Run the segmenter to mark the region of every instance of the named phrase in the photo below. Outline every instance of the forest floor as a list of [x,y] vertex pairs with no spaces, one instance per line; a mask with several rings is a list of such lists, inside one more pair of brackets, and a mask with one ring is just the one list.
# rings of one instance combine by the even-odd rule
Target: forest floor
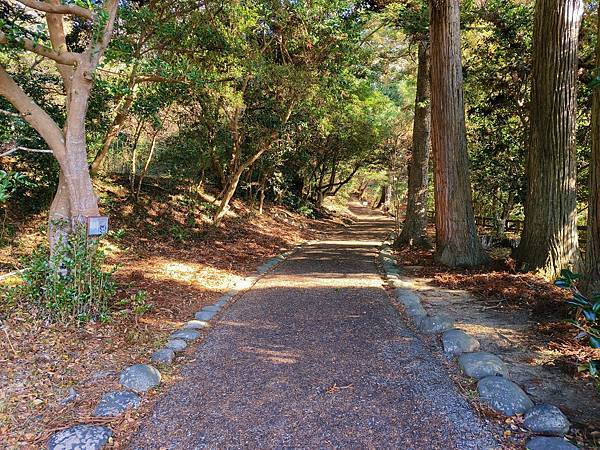
[[[317,237],[320,230],[329,227],[333,220],[312,220],[279,207],[268,208],[263,216],[240,202],[234,203],[233,213],[219,229],[206,224],[212,205],[205,202],[193,204],[185,193],[170,195],[160,188],[148,189],[137,204],[133,204],[124,187],[114,183],[102,182],[97,187],[100,193],[102,212],[110,216],[112,231],[105,240],[110,264],[120,264],[116,276],[119,286],[117,299],[126,298],[140,290],[146,291],[151,310],[139,317],[118,308],[108,324],[89,324],[84,327],[51,325],[38,320],[23,306],[0,300],[0,424],[1,448],[39,448],[51,432],[76,423],[103,423],[91,417],[93,409],[101,394],[117,387],[117,376],[120,370],[133,363],[147,361],[150,354],[164,342],[167,335],[190,318],[202,307],[212,303],[239,280],[251,273],[265,260],[302,241]],[[20,267],[19,258],[44,241],[45,215],[25,219],[9,218],[16,232],[11,244],[0,248],[0,275]],[[119,433],[135,424],[135,411],[110,424]],[[164,387],[177,378],[179,368],[176,363],[171,371],[163,373]],[[67,401],[71,387],[77,393],[76,399]]]
[[[507,249],[496,249],[491,252],[494,261],[491,267],[469,270],[460,269],[452,270],[434,263],[433,251],[406,249],[397,252],[397,259],[406,276],[411,277],[417,287],[425,309],[448,315],[453,318],[457,326],[481,341],[482,349],[498,355],[510,365],[512,379],[525,389],[534,401],[553,404],[561,408],[576,427],[576,440],[597,449],[600,443],[600,395],[590,378],[578,371],[578,366],[592,358],[598,359],[598,352],[576,338],[577,332],[565,321],[569,316],[570,310],[566,304],[570,293],[533,274],[516,273],[512,270]],[[466,385],[467,390],[474,387]]]
[[[111,217],[111,232],[105,240],[110,263],[122,266],[116,274],[119,285],[118,299],[126,298],[141,290],[146,291],[151,310],[140,317],[118,308],[109,324],[89,324],[84,327],[50,325],[34,318],[25,307],[0,300],[0,435],[7,448],[29,448],[41,446],[51,432],[76,423],[104,423],[90,416],[101,394],[117,387],[117,374],[126,365],[147,360],[150,353],[163,344],[167,335],[202,307],[211,303],[268,258],[302,241],[322,237],[344,219],[313,220],[278,207],[271,207],[262,215],[240,202],[235,202],[232,214],[221,228],[210,227],[208,218],[214,209],[208,198],[199,199],[185,192],[170,194],[160,186],[148,186],[137,203],[130,200],[126,187],[114,182],[99,182],[102,212]],[[589,380],[577,371],[578,364],[591,356],[588,348],[576,339],[573,329],[563,321],[569,315],[565,303],[568,293],[533,275],[513,273],[503,253],[498,255],[494,266],[478,270],[449,270],[434,264],[431,252],[407,250],[398,253],[398,262],[419,284],[425,307],[439,309],[455,318],[458,325],[479,339],[484,349],[494,352],[512,365],[512,376],[537,401],[546,401],[560,406],[577,426],[576,441],[594,443],[600,433],[599,396]],[[8,217],[15,231],[10,243],[0,247],[0,275],[21,267],[20,258],[44,241],[45,214],[32,217]],[[163,387],[147,396],[151,401],[110,423],[117,435],[129,435],[136,429],[139,418],[148,413],[155,399],[180,378],[180,364],[175,364],[171,370],[163,372]],[[70,387],[78,394],[74,401],[60,402],[69,396]],[[469,393],[472,387],[461,377],[456,377]],[[189,348],[183,355],[188,362],[193,356]]]

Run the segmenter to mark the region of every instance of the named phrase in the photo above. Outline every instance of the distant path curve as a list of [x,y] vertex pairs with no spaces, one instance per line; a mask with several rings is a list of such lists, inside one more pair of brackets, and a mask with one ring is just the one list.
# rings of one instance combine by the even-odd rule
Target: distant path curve
[[182,370],[182,379],[158,400],[153,411],[129,445],[136,449],[267,448],[340,448],[461,449],[482,449],[498,447],[492,435],[458,391],[441,364],[405,325],[398,312],[391,304],[375,265],[378,246],[393,224],[389,221],[359,209],[360,220],[349,228],[332,234],[331,239],[304,247],[261,280],[228,309],[196,351],[195,359]]

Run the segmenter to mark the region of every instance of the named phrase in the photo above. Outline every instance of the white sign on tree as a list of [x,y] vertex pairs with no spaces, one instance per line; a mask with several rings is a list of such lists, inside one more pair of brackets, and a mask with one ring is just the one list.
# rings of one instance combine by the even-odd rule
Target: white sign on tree
[[102,236],[108,232],[108,226],[109,218],[106,216],[92,216],[88,217],[87,226],[87,232],[88,236]]

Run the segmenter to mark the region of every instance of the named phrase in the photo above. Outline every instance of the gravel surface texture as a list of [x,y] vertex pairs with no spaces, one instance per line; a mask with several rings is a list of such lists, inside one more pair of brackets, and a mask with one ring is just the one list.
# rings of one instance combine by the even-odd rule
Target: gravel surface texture
[[196,350],[195,358],[182,371],[182,379],[159,399],[151,415],[142,425],[129,446],[136,449],[260,448],[393,448],[416,449],[485,449],[499,447],[492,435],[451,381],[440,359],[430,353],[407,327],[391,303],[375,265],[380,242],[391,229],[392,222],[364,214],[356,224],[331,234],[330,240],[306,246],[280,265],[239,298],[214,324],[214,328]]

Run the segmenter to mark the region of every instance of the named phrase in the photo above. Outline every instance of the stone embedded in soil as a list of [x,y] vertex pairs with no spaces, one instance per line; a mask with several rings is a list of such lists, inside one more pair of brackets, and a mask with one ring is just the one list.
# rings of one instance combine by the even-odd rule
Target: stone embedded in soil
[[216,314],[216,312],[206,311],[200,311],[195,314],[195,319],[197,320],[204,321],[208,321],[212,319]]
[[151,356],[151,361],[156,364],[171,365],[175,356],[175,354],[173,350],[169,348],[163,348],[154,352]]
[[497,375],[508,376],[508,371],[504,362],[499,357],[487,352],[476,352],[474,353],[464,353],[459,357],[458,362],[460,368],[463,373],[471,378],[480,379]]
[[136,364],[127,368],[122,371],[119,380],[121,385],[128,389],[132,390],[139,393],[142,392],[146,392],[160,384],[161,378],[160,372],[155,368],[149,365],[141,364]]
[[397,297],[405,306],[412,305],[416,304],[421,305],[420,299],[415,293],[408,289],[397,288],[395,291]]
[[213,305],[218,306],[221,308],[224,306],[231,300],[232,296],[226,294],[222,296],[221,296],[218,301]]
[[517,385],[504,377],[496,376],[490,376],[480,380],[477,386],[481,402],[495,410],[507,416],[512,416],[517,414],[521,414],[533,407],[533,403],[524,391]]
[[78,450],[82,449],[89,450],[98,450],[103,448],[109,441],[112,436],[112,432],[109,427],[92,425],[77,425],[60,431],[52,435],[48,442],[47,446],[48,450]]
[[171,339],[164,345],[168,348],[174,351],[175,352],[179,352],[183,351],[187,347],[187,343],[185,340],[181,339]]
[[427,333],[437,333],[445,331],[454,327],[454,323],[452,319],[446,316],[442,315],[438,315],[434,316],[426,316],[421,318],[418,323],[418,327],[420,331]]
[[479,341],[463,331],[458,329],[452,329],[443,333],[442,340],[444,352],[451,355],[459,355],[463,353],[474,352],[478,351],[480,347]]
[[568,432],[570,427],[570,422],[558,407],[547,404],[539,404],[527,411],[524,416],[524,425],[531,431],[537,434],[556,436],[562,436]]
[[170,335],[169,339],[179,339],[187,341],[192,341],[197,339],[200,337],[200,333],[197,331],[193,329],[188,328],[184,328],[175,332]]
[[526,450],[577,450],[578,447],[563,439],[559,437],[551,437],[539,436],[531,439],[526,445]]
[[425,315],[426,317],[426,312],[422,306],[419,298],[416,294],[409,290],[405,289],[399,289],[398,287],[395,291],[397,297],[404,307],[406,314],[412,319],[416,322],[419,322]]
[[94,415],[98,417],[117,417],[129,408],[136,408],[140,405],[141,401],[140,397],[134,393],[126,391],[117,391],[104,394],[95,409]]
[[399,289],[410,290],[414,288],[414,287],[413,283],[400,279],[395,279],[390,281],[390,284],[395,288]]
[[209,323],[205,321],[195,320],[190,320],[181,328],[186,329],[202,329],[210,327]]
[[221,310],[221,306],[217,304],[212,304],[214,305],[209,305],[202,308],[202,311],[210,311],[217,312]]

